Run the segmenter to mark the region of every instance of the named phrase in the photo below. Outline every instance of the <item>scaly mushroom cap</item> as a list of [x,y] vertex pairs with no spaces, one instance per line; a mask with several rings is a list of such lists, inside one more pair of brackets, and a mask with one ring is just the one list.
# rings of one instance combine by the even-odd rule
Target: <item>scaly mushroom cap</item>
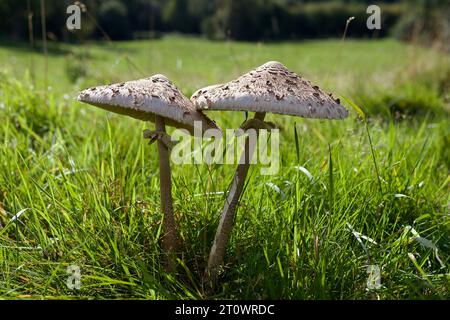
[[343,119],[348,116],[348,112],[340,103],[339,99],[334,99],[331,94],[327,94],[318,87],[313,85],[307,80],[292,72],[279,62],[271,61],[228,83],[210,86],[196,91],[190,99],[198,110],[223,110],[265,112],[298,116],[309,118]]
[[103,86],[93,87],[82,91],[77,98],[80,101],[117,113],[130,116],[134,118],[146,121],[155,121],[155,115],[164,117],[167,124],[174,127],[187,129],[193,134],[194,124],[195,121],[201,121],[203,131],[211,128],[218,129],[217,125],[210,119],[196,109],[186,96],[184,96],[174,84],[167,77],[158,74],[148,78]]

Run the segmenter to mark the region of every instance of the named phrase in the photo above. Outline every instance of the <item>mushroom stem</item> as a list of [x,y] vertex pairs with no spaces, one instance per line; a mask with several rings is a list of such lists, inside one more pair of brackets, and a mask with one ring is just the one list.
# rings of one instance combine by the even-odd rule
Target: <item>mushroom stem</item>
[[[173,209],[171,189],[171,172],[169,158],[170,152],[165,144],[159,138],[157,142],[158,146],[160,179],[160,189],[161,207],[164,217],[163,227],[162,246],[164,253],[168,255],[167,263],[165,267],[166,271],[170,272],[174,271],[175,268],[173,260],[174,255],[177,249],[177,238],[175,221],[173,213]],[[166,133],[164,117],[156,116],[155,120],[156,130],[160,132]]]
[[[252,158],[256,145],[250,145],[248,136],[245,142],[245,148],[238,166],[229,192],[224,206],[222,212],[220,221],[210,253],[204,280],[212,286],[217,280],[218,272],[223,261],[227,244],[228,243],[233,226],[234,219],[236,214],[238,201],[244,188],[246,178],[250,165],[250,161]],[[263,121],[265,117],[265,113],[256,113],[254,118]]]

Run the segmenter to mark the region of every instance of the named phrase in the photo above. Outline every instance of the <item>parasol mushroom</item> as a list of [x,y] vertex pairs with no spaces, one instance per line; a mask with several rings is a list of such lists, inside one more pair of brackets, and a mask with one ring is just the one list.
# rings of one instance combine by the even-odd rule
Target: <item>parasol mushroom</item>
[[[271,61],[228,83],[209,86],[194,93],[191,100],[198,110],[214,110],[247,111],[255,112],[254,118],[243,124],[242,128],[271,128],[270,123],[264,122],[265,114],[269,112],[279,114],[324,119],[343,119],[348,116],[348,112],[340,103],[339,99],[334,99],[331,94],[326,94],[318,87],[313,85],[307,80],[292,72],[279,62]],[[221,215],[220,221],[210,253],[205,277],[212,284],[216,281],[219,270],[224,258],[225,250],[231,232],[239,198],[243,190],[246,178],[255,146],[251,146],[247,137],[244,151],[242,155],[224,206]]]
[[164,76],[159,74],[148,78],[86,89],[79,94],[78,100],[116,113],[130,116],[134,118],[155,123],[156,131],[144,130],[144,137],[149,138],[151,143],[157,140],[159,157],[161,206],[164,217],[162,248],[169,257],[166,267],[166,271],[172,271],[174,267],[171,257],[177,250],[177,239],[176,224],[174,219],[171,190],[171,173],[169,160],[171,139],[166,132],[166,125],[186,129],[193,135],[195,122],[199,122],[203,131],[213,128],[217,129],[216,124],[200,112],[196,110],[188,98],[184,96],[172,82]]

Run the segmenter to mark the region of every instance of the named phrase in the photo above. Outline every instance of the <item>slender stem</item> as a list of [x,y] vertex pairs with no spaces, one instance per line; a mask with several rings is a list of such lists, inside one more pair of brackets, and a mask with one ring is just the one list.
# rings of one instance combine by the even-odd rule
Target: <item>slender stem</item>
[[[163,233],[162,240],[162,247],[164,251],[168,256],[168,260],[166,264],[166,271],[170,272],[175,269],[173,258],[177,248],[177,239],[175,219],[174,220],[171,187],[171,172],[169,159],[170,153],[167,147],[162,141],[158,140],[159,163],[160,179],[160,186],[161,208],[164,215]],[[157,131],[166,132],[164,118],[156,116],[155,122]]]
[[[33,21],[33,14],[30,2],[30,0],[27,0],[27,10],[28,30],[29,42],[31,50],[32,51],[34,50],[34,42]],[[34,52],[31,52],[30,53],[30,75],[33,86],[35,85],[35,80],[34,63],[33,56]]]
[[[229,193],[222,211],[221,217],[212,248],[211,249],[205,276],[210,285],[212,285],[216,282],[219,268],[223,261],[226,247],[229,240],[233,225],[234,219],[236,214],[238,201],[242,193],[245,183],[246,178],[250,165],[250,161],[253,155],[256,145],[250,145],[248,136],[245,142],[245,148],[233,180]],[[263,121],[266,113],[256,113],[254,118]]]
[[378,184],[381,196],[382,194],[383,196],[383,190],[380,175],[377,163],[372,141],[370,133],[367,122],[365,122],[366,131],[368,136],[369,143],[374,164],[377,176]]
[[47,43],[46,22],[46,21],[45,0],[40,0],[41,18],[41,23],[42,39],[43,43],[44,63],[44,81],[45,91],[44,89],[45,94],[47,94],[48,86],[48,81],[47,77],[48,69],[48,54]]

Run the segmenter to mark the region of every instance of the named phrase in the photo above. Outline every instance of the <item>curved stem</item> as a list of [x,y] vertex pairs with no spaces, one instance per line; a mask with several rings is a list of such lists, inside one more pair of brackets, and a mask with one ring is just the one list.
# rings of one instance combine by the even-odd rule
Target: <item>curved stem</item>
[[[162,247],[164,252],[168,257],[165,268],[167,272],[171,272],[175,269],[175,265],[173,259],[177,249],[177,239],[175,219],[174,220],[173,209],[171,187],[171,172],[169,155],[170,157],[170,152],[164,143],[159,138],[157,142],[158,146],[160,179],[160,188],[161,208],[164,215],[162,243]],[[157,131],[166,132],[164,118],[156,116],[155,123]]]
[[[245,148],[235,174],[232,184],[222,211],[221,217],[212,248],[211,249],[209,257],[208,264],[205,275],[205,279],[211,286],[216,282],[219,269],[223,261],[227,244],[228,243],[233,226],[233,224],[237,209],[237,205],[245,184],[246,177],[250,166],[250,161],[253,155],[256,145],[250,145],[248,136],[245,142]],[[256,113],[254,118],[263,121],[266,113]]]

